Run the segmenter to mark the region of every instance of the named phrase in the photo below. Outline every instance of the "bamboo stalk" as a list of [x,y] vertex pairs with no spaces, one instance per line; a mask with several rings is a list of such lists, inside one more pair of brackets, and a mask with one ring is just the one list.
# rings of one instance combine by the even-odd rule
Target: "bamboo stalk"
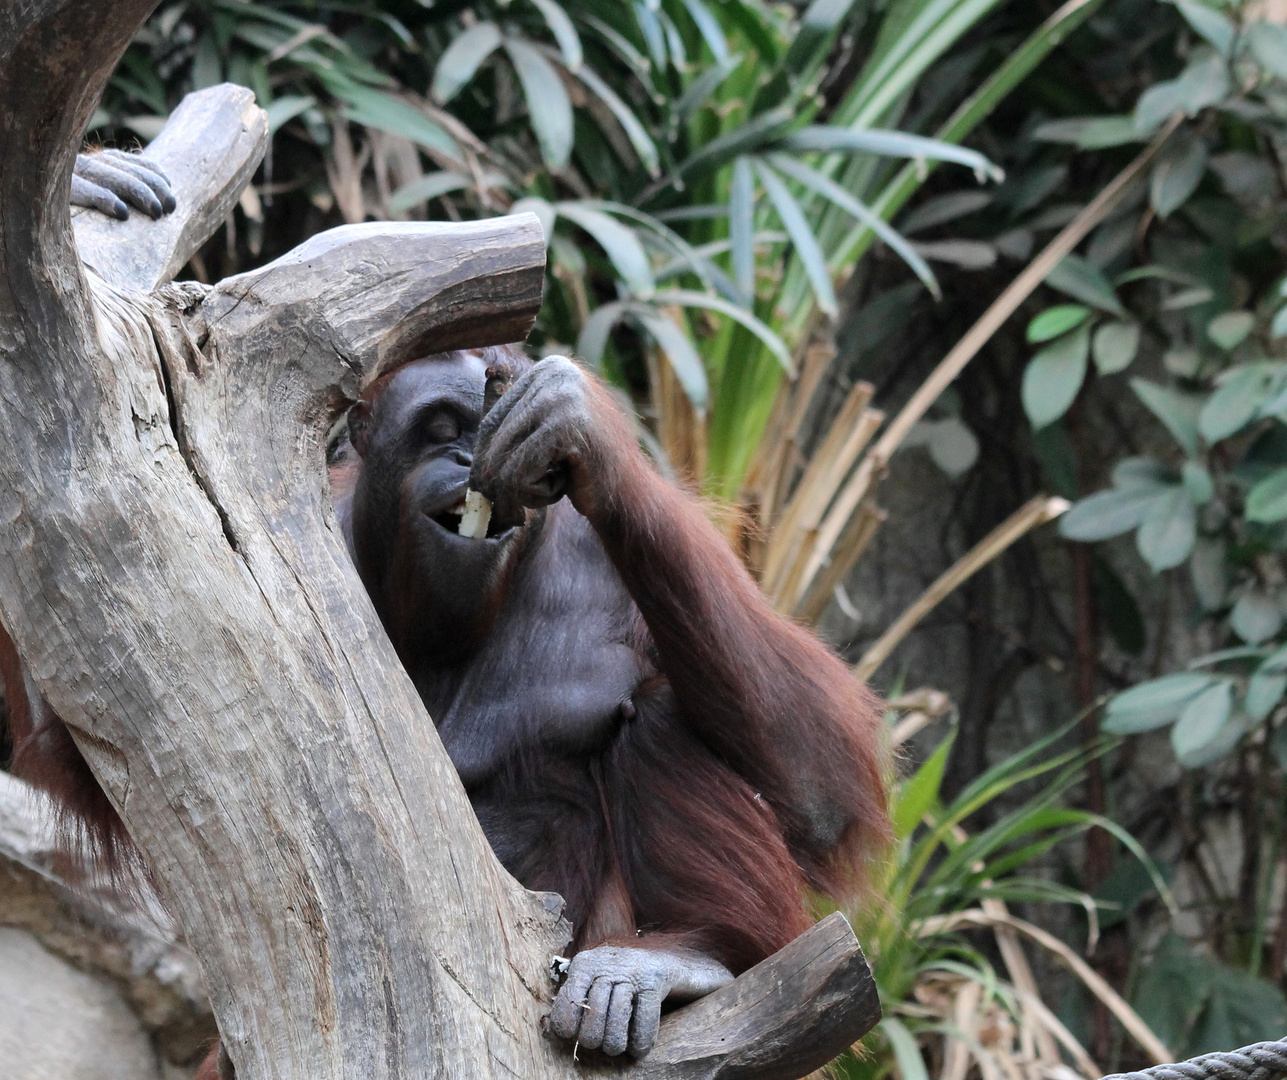
[[766,559],[765,580],[773,584],[779,578],[791,552],[798,546],[799,532],[817,526],[838,485],[880,424],[871,427],[870,420],[864,414],[874,390],[870,383],[858,382],[852,388],[823,441],[806,466],[805,471],[774,527]]
[[886,631],[866,652],[854,668],[858,677],[865,680],[871,676],[913,628],[951,592],[1034,528],[1062,515],[1072,505],[1064,498],[1039,496],[1027,503],[996,528],[934,582]]
[[793,561],[801,564],[799,573],[792,569],[792,574],[797,580],[796,588],[782,591],[782,596],[794,602],[801,594],[804,575],[813,564],[813,557],[817,547],[817,537],[823,512],[832,501],[837,490],[844,491],[842,484],[860,454],[883,424],[885,415],[881,410],[868,409],[863,412],[838,456],[831,464],[819,489],[820,494],[814,501],[803,523],[809,528],[809,535],[798,544],[792,557]]
[[[884,510],[869,501],[863,505],[853,517],[849,526],[835,546],[830,562],[821,568],[794,607],[794,615],[809,624],[816,621],[832,598],[835,588],[861,557],[888,515]],[[791,611],[792,607],[783,601],[778,603],[779,610]]]
[[865,494],[867,485],[882,475],[890,459],[910,430],[981,349],[1062,260],[1075,249],[1086,236],[1111,213],[1145,171],[1182,119],[1178,115],[1054,238],[1011,283],[945,357],[894,418],[863,461],[866,468],[855,475],[852,486],[821,525],[813,560],[804,577],[807,583],[818,571]]

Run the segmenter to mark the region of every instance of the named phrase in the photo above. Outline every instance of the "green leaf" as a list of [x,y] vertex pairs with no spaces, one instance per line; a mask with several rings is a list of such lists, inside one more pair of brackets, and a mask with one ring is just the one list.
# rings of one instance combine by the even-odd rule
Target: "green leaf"
[[1262,674],[1257,672],[1250,680],[1243,704],[1244,711],[1252,722],[1258,723],[1266,719],[1287,691],[1287,675]]
[[578,338],[576,350],[577,356],[583,363],[597,368],[601,362],[612,329],[627,313],[635,302],[631,301],[617,301],[602,305],[593,311],[583,324]]
[[1178,566],[1188,558],[1193,549],[1197,534],[1196,509],[1190,496],[1181,486],[1157,498],[1146,512],[1137,534],[1137,548],[1155,573]]
[[1085,379],[1089,350],[1089,328],[1084,324],[1045,347],[1034,356],[1025,369],[1021,391],[1024,408],[1034,428],[1041,428],[1062,416],[1073,403]]
[[1140,489],[1136,490],[1115,490],[1099,492],[1079,501],[1059,520],[1059,532],[1067,539],[1084,542],[1102,541],[1125,533],[1139,527],[1152,503],[1167,489]]
[[656,177],[660,171],[659,153],[655,144],[644,126],[635,114],[612,89],[609,85],[587,66],[583,65],[577,70],[577,76],[608,108],[621,126],[640,160],[651,176]]
[[504,44],[523,90],[528,105],[529,119],[546,163],[552,170],[560,170],[567,164],[573,147],[574,129],[572,105],[564,84],[553,64],[537,49],[527,42],[509,37]]
[[724,64],[729,58],[729,50],[726,38],[718,20],[702,0],[684,0],[684,5],[702,36],[717,64]]
[[1194,673],[1180,673],[1144,682],[1117,695],[1110,700],[1101,726],[1104,731],[1114,734],[1130,734],[1155,729],[1174,721],[1190,701],[1218,682],[1213,676]]
[[1208,324],[1207,333],[1212,342],[1225,351],[1231,351],[1244,341],[1254,327],[1255,318],[1252,313],[1244,311],[1230,311],[1217,316]]
[[352,84],[344,87],[341,96],[345,104],[344,115],[352,121],[411,140],[431,149],[456,157],[459,152],[457,145],[444,129],[409,103],[384,92]]
[[1287,336],[1287,305],[1276,312],[1271,325],[1271,334],[1272,338],[1277,339]]
[[1082,305],[1058,305],[1042,312],[1031,320],[1027,329],[1026,336],[1029,343],[1041,343],[1054,339],[1085,322],[1091,316],[1091,309]]
[[604,212],[587,207],[576,201],[555,203],[557,213],[589,233],[606,253],[614,268],[633,297],[643,299],[650,297],[656,289],[650,264],[645,251],[634,231]]
[[1186,461],[1182,468],[1182,484],[1196,506],[1202,506],[1209,502],[1214,495],[1214,483],[1208,470],[1202,465],[1195,461]]
[[431,92],[432,96],[440,105],[450,101],[468,81],[472,79],[483,62],[501,44],[502,36],[498,26],[491,22],[481,22],[469,28],[455,38],[441,56],[435,69]]
[[1210,443],[1215,443],[1234,434],[1256,419],[1280,369],[1280,365],[1269,363],[1241,365],[1230,370],[1199,412],[1198,425],[1201,436]]
[[900,841],[910,836],[926,814],[937,802],[946,765],[954,738],[954,734],[943,740],[935,750],[913,774],[898,785],[894,804],[891,815],[896,839]]
[[982,154],[949,142],[893,130],[859,129],[815,125],[798,129],[783,137],[776,148],[789,151],[804,152],[816,151],[831,152],[845,151],[864,152],[885,156],[947,161],[967,166],[980,175],[999,181],[1004,179],[1004,172]]
[[1129,366],[1137,353],[1140,339],[1140,327],[1136,323],[1124,321],[1105,322],[1095,329],[1092,341],[1092,356],[1100,374],[1107,375],[1120,372]]
[[1156,491],[1173,486],[1176,478],[1174,471],[1156,460],[1145,455],[1123,459],[1114,466],[1111,476],[1114,487],[1124,491],[1141,490],[1149,490]]
[[756,162],[757,170],[764,188],[792,242],[813,288],[818,309],[827,316],[834,317],[838,309],[835,293],[826,261],[810,225],[796,200],[774,171],[761,162]]
[[901,1021],[891,1016],[887,1016],[880,1021],[879,1026],[889,1043],[898,1067],[899,1080],[929,1080],[929,1075],[919,1046],[915,1038]]
[[1242,640],[1252,645],[1258,645],[1275,636],[1282,625],[1282,612],[1276,601],[1258,589],[1253,588],[1244,594],[1234,606],[1230,615],[1230,625]]
[[1172,745],[1178,759],[1183,763],[1193,759],[1218,738],[1230,717],[1232,709],[1232,685],[1225,680],[1205,690],[1190,701],[1183,710],[1171,733]]
[[720,313],[732,319],[752,332],[771,352],[788,375],[794,375],[794,367],[789,348],[776,333],[749,310],[711,294],[686,290],[660,290],[652,296],[653,303],[660,305],[673,304],[682,306],[702,308]]
[[1207,1006],[1197,1023],[1184,1053],[1197,1055],[1232,1046],[1237,1047],[1280,1038],[1287,1025],[1287,1002],[1278,986],[1246,971],[1212,963],[1211,989]]
[[427,201],[447,193],[469,187],[472,183],[472,178],[454,172],[438,171],[423,176],[392,193],[387,202],[387,209],[392,213],[402,213],[418,203]]
[[1162,303],[1162,310],[1167,311],[1183,310],[1187,308],[1201,305],[1209,302],[1215,297],[1213,292],[1208,286],[1196,286],[1191,288],[1185,289],[1171,295]]
[[1181,136],[1172,140],[1154,165],[1150,180],[1150,203],[1160,218],[1164,219],[1186,202],[1196,189],[1205,171],[1207,160],[1207,150],[1204,140],[1195,136]]
[[645,328],[660,347],[694,409],[700,415],[704,415],[709,395],[707,378],[701,358],[687,333],[662,313],[645,305],[639,304],[630,306],[628,314]]
[[1196,595],[1202,610],[1208,613],[1216,612],[1224,606],[1227,597],[1226,554],[1223,540],[1200,538],[1196,544],[1190,560],[1190,573]]
[[936,277],[922,256],[892,227],[832,179],[782,154],[771,154],[769,159],[775,168],[831,202],[845,212],[868,225],[912,270],[936,299],[941,299],[941,292]]
[[1230,58],[1238,30],[1229,18],[1207,6],[1190,0],[1173,0],[1175,5],[1193,29],[1215,47],[1222,56]]
[[1269,524],[1287,519],[1287,469],[1278,469],[1254,485],[1248,493],[1245,504],[1246,518],[1251,521]]
[[1251,23],[1244,31],[1252,56],[1262,68],[1281,79],[1287,79],[1287,27],[1279,24],[1260,21]]
[[578,73],[583,61],[583,53],[580,39],[571,19],[560,5],[553,0],[530,0],[540,11],[559,47],[565,67],[571,72]]
[[1061,119],[1040,124],[1033,132],[1033,138],[1044,141],[1070,144],[1082,149],[1104,149],[1141,141],[1135,130],[1133,118],[1129,116],[1106,116]]
[[274,99],[266,108],[270,133],[275,132],[288,122],[317,104],[317,98],[311,95],[288,95]]
[[1220,101],[1230,92],[1230,81],[1228,67],[1223,58],[1215,51],[1204,48],[1196,51],[1184,73],[1177,79],[1155,84],[1143,93],[1137,103],[1134,116],[1136,133],[1142,135],[1149,135],[1179,111],[1193,117],[1204,108]]
[[1201,405],[1201,399],[1137,378],[1130,381],[1133,390],[1145,405],[1164,425],[1190,457],[1196,457],[1198,449],[1198,435],[1197,418]]
[[744,155],[735,159],[730,190],[729,213],[729,230],[734,280],[743,300],[748,306],[754,303],[755,293],[754,214],[755,205],[754,178],[751,163]]
[[1065,257],[1045,278],[1046,284],[1078,300],[1122,318],[1127,314],[1114,292],[1112,285],[1100,270],[1081,257],[1074,254]]

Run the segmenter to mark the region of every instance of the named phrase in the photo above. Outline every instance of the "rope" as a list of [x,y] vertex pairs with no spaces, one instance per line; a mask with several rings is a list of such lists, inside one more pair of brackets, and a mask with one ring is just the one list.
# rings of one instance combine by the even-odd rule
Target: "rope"
[[1181,1063],[1157,1065],[1143,1070],[1106,1076],[1102,1080],[1287,1080],[1287,1039],[1276,1041],[1257,1043],[1231,1052],[1214,1052]]

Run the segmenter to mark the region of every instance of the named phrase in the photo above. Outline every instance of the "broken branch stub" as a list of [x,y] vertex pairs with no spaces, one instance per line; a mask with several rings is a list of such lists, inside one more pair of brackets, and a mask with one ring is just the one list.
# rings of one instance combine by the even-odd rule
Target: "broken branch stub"
[[[251,105],[228,153],[242,158],[185,204],[167,240],[112,283],[84,273],[73,246],[67,196],[75,145],[110,69],[155,0],[27,0],[0,7],[0,488],[0,618],[119,811],[204,968],[221,1034],[240,1080],[423,1080],[506,1076],[566,1080],[584,1071],[540,1032],[551,989],[545,964],[567,939],[555,899],[523,891],[495,861],[457,776],[350,563],[329,500],[321,442],[328,421],[372,379],[418,354],[522,339],[539,306],[545,247],[535,218],[520,216],[460,225],[354,225],[319,236],[269,266],[210,288],[188,282],[135,293],[134,283],[163,281],[216,224],[252,166],[259,120]],[[651,1059],[605,1070],[658,1077],[793,1077],[858,1029],[863,998],[834,992],[858,971],[853,934],[828,922],[722,991],[669,1017]],[[89,260],[116,266],[109,245]]]
[[114,286],[145,291],[173,278],[230,213],[267,150],[269,135],[267,114],[255,104],[254,91],[231,84],[223,84],[187,95],[171,115],[164,129],[148,146],[144,155],[166,173],[176,200],[176,210],[156,221],[137,211],[123,222],[91,210],[75,210],[73,220],[77,246],[84,263]]

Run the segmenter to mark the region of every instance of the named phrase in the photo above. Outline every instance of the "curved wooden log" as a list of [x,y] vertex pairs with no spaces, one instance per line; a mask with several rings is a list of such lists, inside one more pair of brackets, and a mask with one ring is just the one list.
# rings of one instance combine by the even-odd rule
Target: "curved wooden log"
[[[423,352],[522,339],[539,306],[545,250],[538,222],[524,215],[475,223],[348,226],[319,236],[269,266],[209,288],[187,282],[140,294],[83,273],[73,244],[66,198],[76,141],[111,66],[154,0],[21,0],[0,10],[0,423],[0,618],[120,812],[203,967],[224,1042],[241,1080],[416,1080],[490,1077],[571,1078],[588,1070],[540,1033],[551,992],[547,960],[567,939],[558,899],[521,890],[492,855],[457,776],[350,563],[331,509],[321,445],[331,419],[370,379]],[[795,1078],[841,1048],[872,1016],[853,936],[832,919],[724,990],[668,1018],[661,1043],[647,1062],[602,1067],[645,1076]],[[217,215],[193,201],[165,241],[118,282],[162,281]],[[206,188],[211,208],[236,197],[240,165]]]

